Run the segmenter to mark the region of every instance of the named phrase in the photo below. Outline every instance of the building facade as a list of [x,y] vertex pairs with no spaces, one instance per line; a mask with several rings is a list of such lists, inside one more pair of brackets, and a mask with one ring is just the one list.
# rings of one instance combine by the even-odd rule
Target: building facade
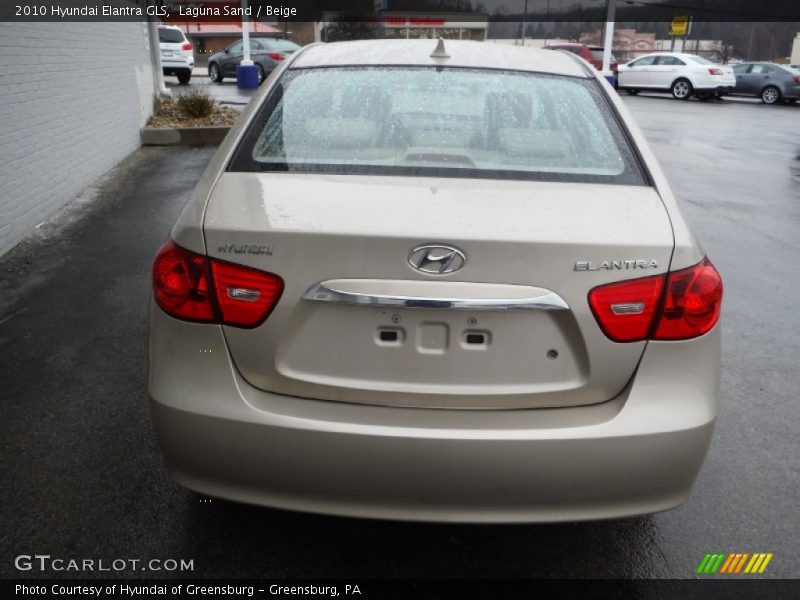
[[[395,39],[436,39],[440,38],[482,41],[486,39],[488,24],[488,18],[482,15],[451,13],[444,14],[421,12],[410,13],[406,12],[383,11],[377,12],[373,23],[376,37]],[[327,41],[326,29],[340,19],[346,18],[346,14],[338,11],[329,11],[323,13],[320,21],[314,24],[314,41]]]
[[[679,38],[657,39],[654,33],[639,32],[634,29],[615,29],[612,45],[612,51],[615,57],[620,63],[624,63],[643,55],[655,52],[665,52],[669,51],[693,53],[712,59],[716,58],[720,43],[718,40],[704,40]],[[589,45],[602,45],[603,34],[600,29],[590,33],[585,33],[580,36],[580,42]]]

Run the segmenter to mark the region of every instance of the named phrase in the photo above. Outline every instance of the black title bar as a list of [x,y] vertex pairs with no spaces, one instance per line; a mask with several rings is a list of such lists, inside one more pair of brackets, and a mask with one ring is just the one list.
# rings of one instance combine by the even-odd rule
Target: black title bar
[[[314,22],[329,19],[380,22],[401,16],[420,20],[442,17],[460,21],[475,20],[518,22],[601,22],[606,20],[608,0],[455,0],[299,0],[283,2],[264,0],[249,0],[247,14],[250,19],[271,22],[295,21]],[[238,0],[3,0],[0,4],[0,22],[60,22],[161,20],[167,22],[201,22],[208,23],[242,20],[242,2]],[[696,22],[734,21],[738,22],[775,21],[797,22],[800,30],[800,0],[641,0],[615,0],[617,22],[664,22],[680,16],[689,16]]]

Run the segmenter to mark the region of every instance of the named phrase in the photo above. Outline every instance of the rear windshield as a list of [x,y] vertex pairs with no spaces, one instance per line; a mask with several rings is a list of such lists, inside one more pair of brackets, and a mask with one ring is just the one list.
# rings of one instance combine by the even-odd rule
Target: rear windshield
[[177,29],[167,28],[159,28],[158,31],[159,38],[159,42],[164,43],[180,43],[184,41],[184,37],[183,32]]
[[420,67],[357,67],[288,70],[275,86],[236,153],[229,169],[236,171],[285,171],[588,181],[630,184],[644,184],[642,173],[602,92],[594,80],[510,71]]
[[707,59],[706,58],[698,56],[691,55],[687,57],[692,60],[694,62],[699,64],[708,65],[717,64]]

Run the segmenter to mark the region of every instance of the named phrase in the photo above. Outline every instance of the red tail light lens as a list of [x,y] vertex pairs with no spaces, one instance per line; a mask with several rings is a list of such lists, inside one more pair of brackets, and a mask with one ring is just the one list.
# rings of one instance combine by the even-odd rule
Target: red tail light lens
[[616,342],[633,342],[647,339],[668,340],[686,340],[703,335],[715,325],[719,317],[723,292],[722,280],[711,262],[706,257],[702,262],[692,267],[667,274],[603,285],[591,290],[589,294],[590,307],[599,325],[608,338]]
[[793,77],[793,81],[796,83],[800,83],[800,76],[795,76],[797,77]]
[[616,342],[632,342],[646,339],[651,329],[654,318],[658,310],[665,279],[662,275],[599,286],[589,292],[589,303],[596,320],[607,337]]
[[[260,325],[269,315],[277,303],[283,290],[283,281],[279,276],[247,267],[208,258],[179,247],[169,238],[156,255],[153,266],[153,283],[155,300],[159,307],[171,316],[189,321],[214,322],[238,327],[251,328]],[[208,284],[211,277],[211,290]]]
[[217,299],[224,324],[248,328],[256,327],[266,319],[276,304],[283,290],[283,281],[278,275],[211,259],[211,270]]
[[268,53],[269,57],[276,61],[281,61],[285,59],[285,56],[279,53],[272,52],[274,53]]
[[723,71],[721,69],[713,68],[708,68],[708,73],[711,75],[723,75]]
[[182,44],[181,48],[185,51],[192,50],[192,44],[189,42],[187,41],[183,43]]
[[660,319],[654,335],[654,339],[667,340],[689,339],[706,333],[715,325],[719,317],[723,292],[722,280],[711,261],[706,258],[696,266],[669,274],[666,293]]
[[205,258],[181,248],[168,239],[161,248],[155,257],[152,273],[155,299],[159,307],[172,316],[190,321],[213,322],[216,318],[209,291]]

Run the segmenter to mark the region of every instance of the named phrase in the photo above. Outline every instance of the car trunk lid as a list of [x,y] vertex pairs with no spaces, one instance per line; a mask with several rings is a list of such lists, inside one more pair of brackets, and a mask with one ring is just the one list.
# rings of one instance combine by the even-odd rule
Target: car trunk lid
[[[203,224],[209,256],[279,274],[286,288],[272,315],[257,329],[224,328],[229,350],[238,370],[249,383],[264,390],[307,398],[386,405],[463,408],[507,408],[569,406],[604,402],[620,392],[634,372],[646,342],[614,343],[604,336],[589,308],[586,295],[596,285],[667,272],[674,242],[668,215],[656,191],[651,187],[466,179],[239,173],[224,173],[212,192]],[[419,255],[430,252],[427,269],[435,271],[446,261],[459,267],[445,274],[426,272]],[[451,250],[462,254],[444,257]]]

